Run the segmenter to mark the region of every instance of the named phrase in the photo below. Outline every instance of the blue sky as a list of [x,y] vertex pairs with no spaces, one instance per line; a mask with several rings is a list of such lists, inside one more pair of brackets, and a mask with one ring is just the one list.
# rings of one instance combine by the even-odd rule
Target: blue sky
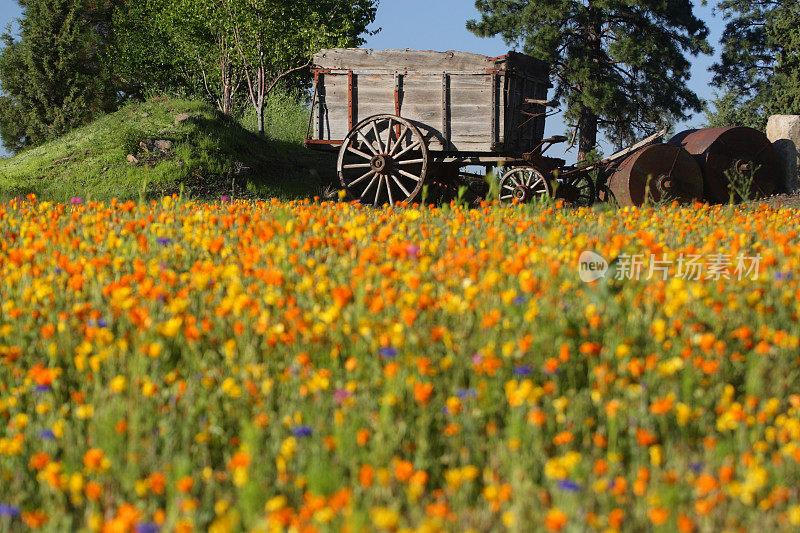
[[[404,48],[438,50],[456,50],[494,56],[501,55],[508,51],[508,46],[500,39],[480,39],[464,29],[466,20],[478,17],[473,0],[381,0],[374,28],[382,28],[379,33],[368,38],[367,47],[379,49],[388,48]],[[714,95],[709,85],[711,77],[707,69],[715,61],[712,56],[693,58],[692,78],[689,86],[702,98],[710,98]],[[711,31],[709,41],[717,52],[724,23],[719,15],[714,16],[711,5],[696,5],[696,15],[705,21]],[[0,27],[5,28],[12,20],[20,15],[20,9],[14,0],[0,0]],[[547,135],[564,133],[566,127],[558,115],[548,119]],[[699,126],[704,120],[700,113],[686,122],[685,127]],[[559,149],[555,147],[550,155],[561,157]],[[602,147],[607,154],[611,152],[609,145],[605,143]],[[574,160],[574,153],[565,155],[567,160]]]

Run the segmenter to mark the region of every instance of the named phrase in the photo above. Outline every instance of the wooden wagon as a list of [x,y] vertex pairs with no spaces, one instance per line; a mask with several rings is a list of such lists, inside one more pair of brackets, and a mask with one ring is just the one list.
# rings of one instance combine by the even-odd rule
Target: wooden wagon
[[[316,149],[338,150],[337,171],[342,185],[351,197],[366,203],[379,204],[415,201],[426,183],[440,190],[452,189],[465,174],[461,169],[473,165],[488,167],[502,165],[507,169],[499,186],[501,199],[527,200],[539,194],[553,194],[549,170],[563,166],[565,161],[541,157],[544,148],[564,138],[543,139],[548,102],[549,68],[545,62],[514,52],[492,58],[472,53],[402,50],[328,49],[320,51],[313,59],[314,91],[306,145]],[[594,192],[589,181],[586,193],[593,200]]]

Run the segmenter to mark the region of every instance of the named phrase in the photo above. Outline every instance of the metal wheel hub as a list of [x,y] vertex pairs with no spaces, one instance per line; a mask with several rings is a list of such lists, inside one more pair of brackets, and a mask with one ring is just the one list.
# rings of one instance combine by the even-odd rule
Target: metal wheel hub
[[660,197],[667,198],[671,193],[674,186],[673,180],[669,176],[661,175],[654,180],[654,185],[656,189],[660,194]]
[[519,185],[514,189],[513,194],[514,199],[518,200],[519,202],[526,203],[532,198],[532,193],[529,187],[523,185]]
[[391,172],[393,162],[392,158],[388,155],[384,154],[380,154],[372,157],[370,164],[372,169],[379,173],[383,174],[387,174]]

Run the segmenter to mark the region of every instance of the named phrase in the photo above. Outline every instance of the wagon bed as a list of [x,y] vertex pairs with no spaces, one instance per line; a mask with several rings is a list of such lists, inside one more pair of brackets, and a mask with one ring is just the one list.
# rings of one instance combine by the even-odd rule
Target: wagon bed
[[534,148],[542,139],[544,132],[544,107],[525,103],[530,99],[546,100],[549,86],[548,64],[531,57],[513,52],[494,58],[476,54],[452,51],[445,52],[400,50],[329,49],[320,51],[314,58],[315,93],[307,146],[338,148],[357,123],[370,116],[386,114],[407,118],[419,127],[430,151],[436,155],[460,155],[473,154],[518,157]]

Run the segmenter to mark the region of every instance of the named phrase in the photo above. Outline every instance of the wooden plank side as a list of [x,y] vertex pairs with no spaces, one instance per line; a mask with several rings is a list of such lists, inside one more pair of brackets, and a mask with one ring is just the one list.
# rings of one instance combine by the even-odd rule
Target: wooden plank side
[[544,134],[545,116],[534,118],[521,112],[523,111],[530,113],[543,113],[548,110],[542,106],[537,106],[523,103],[525,99],[531,98],[538,99],[546,99],[549,84],[546,80],[538,81],[528,76],[521,76],[514,72],[509,72],[509,105],[507,112],[509,122],[506,132],[509,141],[505,143],[506,152],[520,154],[531,150],[538,146]]
[[553,86],[549,82],[549,65],[545,62],[527,55],[511,51],[508,55],[508,70],[518,73],[519,75],[526,76],[533,78],[539,82],[545,83],[549,87]]
[[453,51],[442,52],[410,50],[332,49],[319,51],[314,57],[314,65],[326,69],[377,70],[439,73],[443,72],[484,71],[490,68],[495,68],[495,63],[489,57],[477,54]]
[[450,134],[452,142],[456,146],[467,137],[480,136],[487,145],[492,144],[492,102],[493,96],[491,75],[488,74],[480,77],[457,75],[450,75]]
[[346,136],[349,130],[348,95],[348,80],[346,75],[324,74],[323,79],[323,86],[320,95],[322,140],[341,140]]

